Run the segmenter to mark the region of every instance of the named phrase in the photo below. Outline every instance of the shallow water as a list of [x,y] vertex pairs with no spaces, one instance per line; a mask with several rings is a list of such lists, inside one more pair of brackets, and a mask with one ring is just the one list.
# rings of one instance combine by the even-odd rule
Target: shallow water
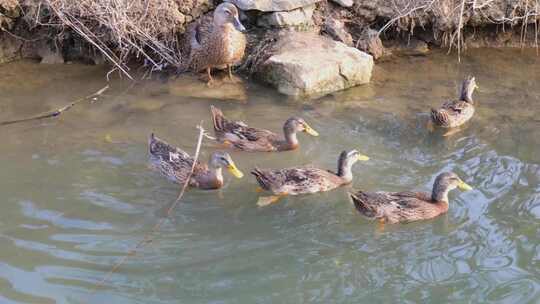
[[[470,50],[458,65],[456,57],[442,53],[381,63],[376,67],[372,83],[311,102],[291,101],[265,88],[250,83],[245,91],[232,89],[232,101],[190,97],[194,85],[181,81],[150,80],[135,85],[115,79],[104,97],[93,103],[80,104],[58,118],[0,127],[0,189],[2,195],[0,222],[0,303],[363,303],[384,302],[434,303],[453,302],[538,303],[540,284],[540,60],[533,51],[499,50]],[[436,174],[452,169],[475,189],[469,192],[452,191],[449,213],[434,220],[404,225],[387,225],[383,230],[357,214],[346,196],[349,187],[318,195],[291,197],[265,208],[257,208],[256,182],[247,174],[241,181],[227,176],[225,188],[215,192],[190,191],[152,242],[130,258],[100,287],[103,277],[164,215],[164,211],[177,196],[179,188],[147,168],[147,136],[152,132],[192,153],[196,145],[197,125],[201,120],[209,128],[209,105],[219,105],[229,117],[279,131],[285,118],[295,114],[304,118],[322,135],[317,138],[300,135],[301,149],[293,152],[268,154],[230,153],[245,174],[254,166],[277,167],[309,163],[333,169],[340,150],[356,148],[372,159],[355,165],[353,187],[369,190],[429,190]],[[42,66],[27,61],[0,66],[0,120],[24,117],[56,108],[105,86],[104,68],[74,65]],[[462,131],[447,138],[426,131],[427,110],[456,95],[462,77],[474,73],[481,90],[474,95],[478,106],[476,116]],[[206,140],[201,158],[205,159],[215,147]]]

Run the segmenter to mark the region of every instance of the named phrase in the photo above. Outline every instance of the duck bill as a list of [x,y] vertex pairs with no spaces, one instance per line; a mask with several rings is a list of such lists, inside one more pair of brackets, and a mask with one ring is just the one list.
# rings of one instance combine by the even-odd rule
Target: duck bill
[[458,185],[458,188],[464,191],[468,191],[474,189],[471,186],[462,181],[460,181]]
[[234,163],[228,166],[227,165],[227,170],[234,176],[237,178],[242,178],[244,174],[236,167]]
[[246,29],[243,25],[238,18],[239,17],[235,17],[233,23],[234,27],[239,31],[241,32],[245,32],[246,30]]
[[359,161],[368,161],[370,158],[367,156],[362,154],[358,154],[357,159]]
[[308,134],[312,136],[316,136],[315,137],[319,136],[319,133],[309,126],[310,125],[305,124],[304,127],[305,128],[304,131]]

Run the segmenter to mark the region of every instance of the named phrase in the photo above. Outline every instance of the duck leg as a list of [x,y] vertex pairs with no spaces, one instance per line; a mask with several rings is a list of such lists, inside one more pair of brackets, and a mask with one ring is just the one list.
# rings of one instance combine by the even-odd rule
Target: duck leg
[[239,83],[240,81],[236,78],[233,76],[232,69],[232,65],[228,64],[227,67],[228,71],[228,75],[229,79],[232,83]]
[[378,233],[380,233],[384,232],[385,228],[385,224],[386,222],[385,220],[381,218],[382,219],[378,219],[377,230]]
[[426,125],[426,129],[431,133],[435,131],[433,121],[430,119],[429,119]]
[[206,71],[208,79],[207,84],[208,87],[212,87],[214,83],[214,79],[212,77],[211,73],[211,69],[212,68],[208,67],[207,66]]
[[282,194],[267,196],[260,196],[257,202],[257,206],[262,207],[264,207],[277,202],[281,198],[287,195],[287,193],[282,193]]
[[444,137],[448,137],[461,131],[461,127],[457,127],[453,128],[448,131],[442,135]]

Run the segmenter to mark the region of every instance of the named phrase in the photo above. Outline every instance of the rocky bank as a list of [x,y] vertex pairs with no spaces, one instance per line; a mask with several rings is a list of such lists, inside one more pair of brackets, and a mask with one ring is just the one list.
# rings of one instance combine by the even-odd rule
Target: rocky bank
[[[424,56],[433,48],[448,48],[462,51],[472,47],[522,47],[537,46],[538,7],[525,0],[478,0],[472,1],[448,0],[226,0],[233,3],[242,10],[242,21],[248,28],[249,47],[240,71],[275,87],[284,94],[303,97],[318,96],[369,82],[374,62],[393,56]],[[147,65],[153,69],[161,69],[181,64],[187,52],[181,35],[189,23],[202,17],[209,18],[213,8],[222,1],[202,0],[164,0],[148,6],[141,0],[134,0],[121,21],[107,15],[110,10],[95,11],[109,2],[102,0],[85,1],[85,6],[66,0],[57,0],[63,6],[47,7],[50,1],[30,0],[0,0],[0,63],[23,58],[35,58],[44,63],[59,63],[75,60],[96,64],[106,62],[122,67],[131,62]],[[73,20],[66,18],[61,9],[69,10],[70,15],[86,27],[82,29],[73,26]],[[91,36],[100,37],[99,43],[92,42]],[[94,21],[95,15],[104,16]]]

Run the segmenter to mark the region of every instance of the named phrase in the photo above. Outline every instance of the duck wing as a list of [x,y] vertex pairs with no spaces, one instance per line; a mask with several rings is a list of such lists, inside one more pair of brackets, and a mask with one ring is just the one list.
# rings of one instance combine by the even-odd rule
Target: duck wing
[[394,223],[405,221],[411,221],[425,218],[424,208],[431,206],[436,207],[431,201],[429,194],[422,192],[369,192],[359,191],[350,194],[356,209],[361,213],[370,218],[382,219]]
[[213,106],[211,108],[215,134],[223,141],[227,140],[237,147],[243,150],[253,150],[257,148],[266,148],[270,150],[274,149],[272,143],[276,142],[279,137],[274,133],[268,130],[249,127],[246,123],[239,121],[232,121],[227,119],[223,114],[221,110]]
[[251,172],[256,178],[260,185],[265,189],[273,192],[277,194],[291,194],[291,195],[307,193],[312,193],[331,190],[342,184],[341,178],[325,170],[309,166],[305,167],[297,167],[273,170],[266,170],[256,169]]
[[457,124],[461,124],[471,118],[474,111],[473,105],[468,102],[461,100],[457,100],[455,101],[449,101],[445,103],[438,109],[431,109],[431,116],[434,123],[438,125],[447,127],[451,127]]
[[[172,180],[181,184],[185,182],[191,171],[194,159],[189,154],[177,147],[175,147],[162,140],[153,134],[151,134],[149,141],[150,164],[153,168],[160,171],[163,175]],[[207,166],[198,162],[196,163],[194,171],[194,175],[200,174],[208,170]]]
[[208,64],[213,62],[216,57],[208,52],[212,47],[212,36],[214,29],[211,20],[207,18],[203,18],[203,20],[191,23],[188,27],[187,30],[189,37],[190,54],[187,66],[197,73],[208,66]]

